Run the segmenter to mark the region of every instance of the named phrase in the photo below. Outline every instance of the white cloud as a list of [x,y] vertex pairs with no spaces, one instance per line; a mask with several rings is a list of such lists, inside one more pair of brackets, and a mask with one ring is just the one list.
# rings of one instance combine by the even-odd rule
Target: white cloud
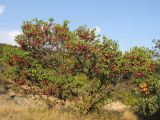
[[5,43],[13,45],[17,45],[17,44],[14,39],[16,35],[20,34],[20,32],[16,30],[0,30],[0,43]]
[[4,5],[0,5],[0,15],[3,14],[6,7]]
[[[14,39],[16,35],[20,34],[20,32],[16,30],[12,30],[0,29],[0,43],[5,43],[13,45],[17,45]],[[4,5],[0,5],[0,15],[3,14],[6,8]]]

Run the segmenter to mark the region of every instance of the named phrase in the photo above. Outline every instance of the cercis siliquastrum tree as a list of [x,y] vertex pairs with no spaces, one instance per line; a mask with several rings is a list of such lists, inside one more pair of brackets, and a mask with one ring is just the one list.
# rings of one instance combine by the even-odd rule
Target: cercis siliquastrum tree
[[122,58],[122,53],[119,49],[119,47],[116,41],[111,40],[105,37],[103,38],[103,42],[100,46],[100,49],[98,55],[99,53],[98,63],[97,67],[100,72],[97,73],[97,76],[100,80],[101,81],[101,85],[106,85],[107,83],[116,84],[117,82],[117,81],[121,80],[122,76],[121,72],[123,59]]
[[76,35],[78,35],[78,38],[67,46],[68,50],[69,48],[69,53],[75,57],[75,62],[73,70],[73,72],[77,73],[79,72],[85,74],[90,81],[94,79],[98,79],[100,83],[99,82],[100,87],[107,84],[107,83],[111,83],[115,84],[117,80],[121,79],[122,78],[121,71],[122,64],[121,64],[123,60],[122,59],[122,52],[119,50],[117,42],[109,39],[105,37],[102,39],[96,35],[96,29],[92,29],[92,30],[89,29],[84,26],[80,26],[75,32]]
[[39,61],[39,62],[44,68],[48,67],[56,71],[59,75],[63,76],[74,75],[81,73],[85,74],[89,80],[97,79],[100,80],[100,86],[104,85],[108,82],[112,81],[114,83],[117,79],[121,77],[121,70],[122,54],[118,47],[118,45],[115,41],[107,39],[105,37],[101,40],[96,34],[96,29],[90,29],[84,26],[81,26],[73,32],[69,30],[68,23],[66,19],[62,25],[54,23],[53,19],[50,19],[48,23],[40,20],[35,19],[31,21],[25,21],[22,26],[22,33],[16,37],[17,44],[18,43],[22,49],[30,53],[31,56]]
[[72,70],[73,74],[81,73],[85,74],[88,78],[90,80],[94,78],[94,72],[97,62],[97,55],[98,49],[97,49],[99,42],[95,33],[95,29],[90,30],[84,26],[82,26],[80,27],[74,31],[74,33],[76,37],[76,39],[75,39],[69,43],[68,42],[67,48],[69,52],[70,56],[74,56],[75,60],[74,66]]
[[130,73],[134,76],[142,77],[147,72],[151,72],[152,68],[154,69],[154,65],[151,57],[151,53],[147,50],[140,48],[133,48],[131,51],[124,54],[120,51],[117,42],[116,42],[105,37],[101,39],[101,38],[96,35],[96,29],[90,29],[85,26],[81,26],[74,31],[69,30],[68,23],[66,19],[62,25],[55,23],[53,19],[50,19],[48,23],[40,20],[35,19],[31,21],[25,21],[22,26],[22,33],[15,38],[17,42],[23,50],[28,51],[32,57],[37,59],[42,66],[50,68],[56,71],[60,75],[75,75],[81,73],[85,74],[90,81],[96,78],[100,81],[100,86],[105,85],[107,82],[115,84],[118,80],[123,79],[126,74]]
[[129,79],[130,78],[134,78],[134,79],[138,78],[142,78],[152,74],[155,70],[155,63],[153,59],[153,51],[150,50],[146,48],[142,47],[135,47],[130,50],[131,51],[125,52],[125,53],[123,57],[124,57],[124,62],[125,60],[124,65],[123,72],[124,74],[128,74]]
[[37,59],[43,66],[44,67],[48,67],[53,69],[59,74],[65,74],[67,70],[68,72],[69,67],[72,67],[72,61],[69,57],[66,50],[66,43],[67,45],[69,41],[73,39],[73,34],[69,29],[67,20],[64,21],[62,25],[54,23],[54,20],[52,19],[49,20],[49,22],[45,22],[40,20],[35,19],[31,21],[25,21],[22,26],[22,34],[18,35],[16,38],[17,43],[18,43],[23,50],[30,52],[30,53],[32,57]]

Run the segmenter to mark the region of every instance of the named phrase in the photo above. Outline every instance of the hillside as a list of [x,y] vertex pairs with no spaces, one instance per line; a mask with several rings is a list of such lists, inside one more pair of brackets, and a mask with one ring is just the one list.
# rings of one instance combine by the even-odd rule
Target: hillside
[[[127,110],[123,111],[118,111],[119,107],[117,110],[119,114],[114,111],[107,112],[99,114],[100,115],[93,113],[82,117],[79,113],[76,113],[75,115],[74,111],[69,111],[70,107],[73,107],[69,101],[63,101],[59,99],[52,97],[48,97],[43,95],[31,94],[26,94],[26,86],[17,86],[14,82],[9,80],[5,78],[1,78],[0,81],[0,116],[1,120],[22,120],[20,119],[26,120],[30,120],[28,119],[35,120],[84,120],[120,120],[121,117],[121,120],[138,120],[136,115],[135,115]],[[115,109],[118,106],[114,106]],[[122,106],[121,104],[120,107]]]

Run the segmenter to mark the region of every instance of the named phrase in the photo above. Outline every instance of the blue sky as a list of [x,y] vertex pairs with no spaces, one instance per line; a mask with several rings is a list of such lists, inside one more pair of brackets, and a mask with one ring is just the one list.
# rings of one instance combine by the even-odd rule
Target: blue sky
[[70,25],[71,29],[74,29],[81,25],[86,25],[90,28],[98,27],[100,33],[105,35],[109,38],[118,41],[120,46],[120,50],[127,50],[134,46],[145,46],[151,48],[153,45],[151,40],[160,38],[160,0],[0,0],[0,42],[12,44],[15,44],[14,39],[13,41],[15,35],[19,34],[21,30],[20,27],[24,19],[25,20],[30,20],[35,17],[41,19],[46,20],[51,17],[53,17],[57,23],[62,23],[63,19],[67,19],[70,21]]

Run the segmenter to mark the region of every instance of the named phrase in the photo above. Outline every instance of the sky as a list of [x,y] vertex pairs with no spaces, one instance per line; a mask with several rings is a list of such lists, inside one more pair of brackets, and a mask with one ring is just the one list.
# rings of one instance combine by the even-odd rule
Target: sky
[[125,51],[130,49],[131,47],[138,46],[143,46],[151,48],[153,47],[152,40],[155,39],[160,39],[160,0],[0,0],[0,43],[17,44],[14,40],[15,36],[21,33],[21,26],[24,20],[30,20],[36,18],[44,20],[48,20],[51,16],[54,18],[56,23],[62,23],[67,18],[70,22],[70,26],[71,30],[75,29],[81,25],[86,25],[90,28],[97,28],[97,32],[108,37],[109,38],[118,41],[121,50]]

